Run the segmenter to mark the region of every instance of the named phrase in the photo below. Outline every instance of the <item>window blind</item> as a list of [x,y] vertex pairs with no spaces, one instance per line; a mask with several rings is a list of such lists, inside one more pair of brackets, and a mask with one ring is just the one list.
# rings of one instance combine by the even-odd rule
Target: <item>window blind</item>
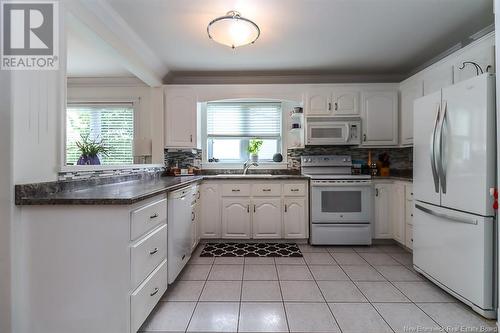
[[99,141],[102,139],[104,143],[109,149],[109,156],[104,155],[100,156],[101,164],[110,165],[129,164],[133,164],[134,113],[133,104],[129,103],[125,104],[117,104],[105,105],[95,104],[91,105],[75,104],[68,105],[67,110],[66,143],[66,163],[75,165],[80,155],[76,142],[81,140],[81,136],[89,135],[89,138]]
[[281,136],[281,103],[269,102],[226,102],[220,103],[215,102],[213,103],[207,103],[207,137],[228,137],[251,138],[276,138]]

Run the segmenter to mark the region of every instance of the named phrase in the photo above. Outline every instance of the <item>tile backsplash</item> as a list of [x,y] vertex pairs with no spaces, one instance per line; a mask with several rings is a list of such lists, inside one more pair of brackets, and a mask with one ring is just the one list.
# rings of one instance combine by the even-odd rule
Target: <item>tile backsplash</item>
[[190,166],[195,166],[200,167],[202,157],[202,153],[201,149],[165,149],[164,154],[164,159],[166,168],[177,166],[180,168],[187,168]]
[[[378,161],[378,155],[385,152],[389,154],[391,163],[391,169],[396,170],[411,170],[413,165],[413,147],[397,148],[360,148],[349,146],[307,146],[304,148],[287,150],[288,170],[294,173],[300,172],[300,157],[303,155],[351,155],[353,159],[367,161],[369,151],[371,151],[373,160]],[[190,166],[199,166],[202,158],[202,151],[199,149],[165,149],[165,165],[167,168],[177,165],[181,168],[186,168]],[[224,173],[230,173],[227,169]]]
[[304,155],[351,155],[353,159],[367,161],[369,152],[371,151],[373,161],[378,161],[378,154],[385,153],[389,154],[391,164],[389,168],[399,170],[410,170],[413,166],[413,147],[395,148],[360,148],[348,146],[306,146],[305,148],[295,149],[288,149],[287,154],[288,164],[288,168],[294,170],[300,170],[300,158]]

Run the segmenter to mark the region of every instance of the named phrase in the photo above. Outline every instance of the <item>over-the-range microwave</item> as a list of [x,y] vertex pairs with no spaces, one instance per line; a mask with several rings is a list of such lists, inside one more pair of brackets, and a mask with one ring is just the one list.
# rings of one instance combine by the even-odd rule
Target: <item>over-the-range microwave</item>
[[308,118],[306,130],[307,130],[307,145],[359,145],[361,142],[361,123],[359,119],[350,119],[334,120],[330,118]]

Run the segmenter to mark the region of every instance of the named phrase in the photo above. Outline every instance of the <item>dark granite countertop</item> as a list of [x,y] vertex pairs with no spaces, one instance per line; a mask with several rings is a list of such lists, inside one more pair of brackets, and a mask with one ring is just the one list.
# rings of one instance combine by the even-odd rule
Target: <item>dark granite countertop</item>
[[87,188],[49,193],[44,193],[28,195],[16,195],[16,205],[126,205],[135,203],[160,194],[175,190],[192,183],[202,181],[202,176],[184,176],[182,177],[155,177],[147,179],[142,179],[132,180],[108,184],[91,186]]
[[21,185],[16,185],[16,205],[128,205],[164,193],[175,190],[192,183],[200,181],[204,179],[217,180],[240,180],[244,179],[255,180],[259,179],[266,180],[308,179],[309,178],[301,175],[288,175],[284,174],[272,175],[264,175],[254,174],[244,175],[227,174],[223,175],[209,175],[191,176],[171,177],[165,176],[147,177],[102,184],[89,182],[86,186],[83,180],[76,186],[63,182],[63,187],[59,182]]

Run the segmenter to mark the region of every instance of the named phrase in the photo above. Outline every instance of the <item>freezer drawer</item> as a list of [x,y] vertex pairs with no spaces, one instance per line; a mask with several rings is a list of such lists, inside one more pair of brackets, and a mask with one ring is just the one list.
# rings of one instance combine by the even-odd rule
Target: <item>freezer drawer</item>
[[311,226],[311,244],[316,245],[370,245],[372,240],[371,233],[371,224],[351,224],[353,223],[345,224],[313,224]]
[[493,280],[494,274],[494,218],[487,218],[434,206],[417,201],[414,212],[413,235],[413,252],[415,268],[440,284],[453,293],[457,295],[474,308],[476,307],[485,311],[493,310],[494,304],[494,284]]

